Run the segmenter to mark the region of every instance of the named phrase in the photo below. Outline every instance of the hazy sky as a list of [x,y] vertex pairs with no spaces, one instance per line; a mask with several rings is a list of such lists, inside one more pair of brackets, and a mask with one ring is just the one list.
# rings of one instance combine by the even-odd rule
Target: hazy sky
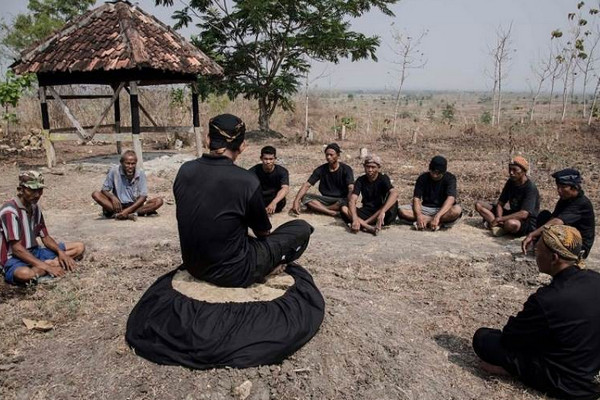
[[[428,61],[424,69],[412,71],[405,84],[406,89],[470,90],[488,90],[491,86],[491,80],[486,74],[486,70],[493,70],[488,48],[494,43],[498,26],[507,27],[512,21],[514,55],[505,84],[507,90],[528,90],[527,81],[531,76],[531,65],[548,47],[551,31],[557,28],[565,28],[567,24],[567,14],[575,9],[577,0],[402,0],[392,8],[396,17],[388,17],[378,12],[372,12],[353,22],[354,29],[366,34],[381,36],[382,44],[377,53],[380,62],[364,61],[354,63],[344,61],[337,65],[327,67],[328,76],[313,82],[312,86],[336,89],[393,89],[397,84],[397,66],[389,62],[395,58],[390,46],[394,43],[391,37],[392,21],[397,30],[405,31],[412,35],[428,30],[421,47]],[[154,0],[139,0],[140,7],[168,24],[172,24],[170,17],[176,8],[154,7]],[[16,13],[26,11],[27,0],[2,0],[0,16],[9,21]],[[313,75],[320,74],[326,67],[322,65],[314,65]],[[188,38],[193,28],[183,32]]]

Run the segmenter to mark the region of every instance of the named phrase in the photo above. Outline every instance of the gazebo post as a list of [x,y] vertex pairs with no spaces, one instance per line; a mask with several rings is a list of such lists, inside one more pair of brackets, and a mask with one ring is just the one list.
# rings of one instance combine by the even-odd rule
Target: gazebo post
[[197,158],[201,156],[203,151],[202,132],[200,127],[199,110],[199,106],[197,84],[193,82],[192,87],[192,97],[193,125],[193,129],[195,137],[196,145],[196,150]]
[[39,94],[41,110],[42,120],[43,136],[44,144],[46,155],[48,168],[53,168],[56,164],[56,156],[55,149],[50,137],[50,125],[49,118],[48,107],[46,99],[46,86],[39,86]]
[[143,168],[143,159],[142,144],[140,138],[140,117],[139,112],[138,91],[137,82],[132,81],[129,82],[130,90],[131,119],[132,121],[132,129],[133,147],[138,159],[138,164],[139,168]]
[[[119,97],[117,97],[114,103],[114,131],[116,134],[120,134],[121,130],[121,126],[120,121],[121,117],[120,106]],[[119,140],[117,140],[116,143],[117,154],[121,155],[122,151],[122,142]],[[113,91],[115,91],[115,89],[113,86]]]

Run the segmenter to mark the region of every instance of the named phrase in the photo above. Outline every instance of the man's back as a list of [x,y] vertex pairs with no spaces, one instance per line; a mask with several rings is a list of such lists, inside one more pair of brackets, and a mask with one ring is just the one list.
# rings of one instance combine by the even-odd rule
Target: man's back
[[522,311],[515,317],[511,317],[503,332],[503,342],[511,348],[523,350],[538,358],[548,371],[546,375],[552,382],[554,386],[569,394],[570,397],[585,396],[591,393],[600,394],[600,386],[593,381],[600,370],[600,310],[600,275],[594,271],[587,270],[572,266],[555,275],[551,284],[541,288],[529,298]]
[[184,265],[193,276],[223,286],[245,286],[253,277],[255,258],[248,254],[254,250],[248,244],[247,231],[249,227],[256,231],[268,231],[271,227],[262,198],[259,182],[255,175],[233,164],[232,160],[223,156],[204,155],[200,158],[186,163],[180,168],[174,184],[174,192],[177,208],[176,212],[183,260]]

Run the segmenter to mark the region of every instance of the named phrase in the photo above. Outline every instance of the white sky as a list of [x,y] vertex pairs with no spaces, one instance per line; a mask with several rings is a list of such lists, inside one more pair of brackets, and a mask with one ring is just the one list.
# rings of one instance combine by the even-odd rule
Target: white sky
[[[393,43],[391,36],[391,25],[393,21],[396,29],[415,35],[424,30],[430,31],[423,41],[422,49],[428,62],[424,69],[412,71],[405,84],[405,89],[456,90],[489,90],[491,83],[486,71],[493,69],[487,49],[494,43],[496,30],[500,25],[507,27],[512,21],[513,45],[516,50],[505,83],[505,88],[509,90],[528,90],[527,80],[531,78],[531,64],[547,49],[550,42],[550,32],[557,28],[565,29],[567,25],[567,14],[575,10],[577,0],[402,0],[392,8],[397,17],[391,18],[377,12],[372,12],[353,22],[354,29],[365,34],[381,36],[382,44],[377,53],[380,62],[364,61],[353,63],[344,60],[338,65],[327,67],[329,76],[316,81],[311,85],[329,89],[393,89],[396,85],[396,66],[390,62],[395,57],[390,48]],[[168,24],[174,24],[170,18],[177,6],[172,8],[156,7],[153,0],[138,0],[140,7]],[[27,0],[1,0],[0,17],[9,21],[17,13],[26,11]],[[317,64],[313,70],[313,75],[319,75],[325,67]],[[188,38],[193,28],[182,32]]]

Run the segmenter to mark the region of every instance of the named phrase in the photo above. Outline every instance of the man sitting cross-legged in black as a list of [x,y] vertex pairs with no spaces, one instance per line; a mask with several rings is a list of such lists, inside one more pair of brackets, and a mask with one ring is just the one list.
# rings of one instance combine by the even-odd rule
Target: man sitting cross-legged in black
[[482,368],[491,374],[510,374],[517,377],[526,384],[552,397],[572,399],[596,399],[600,397],[600,384],[598,380],[600,363],[600,273],[582,268],[582,238],[577,229],[563,224],[543,227],[535,248],[536,260],[539,271],[552,276],[551,284],[540,288],[526,300],[522,310],[516,316],[510,317],[502,330],[481,327],[474,335],[473,348],[482,361]]
[[525,255],[527,251],[527,248],[537,240],[543,231],[544,226],[557,225],[568,225],[574,227],[581,233],[583,240],[582,249],[584,258],[587,258],[592,248],[595,237],[595,215],[592,203],[585,195],[582,186],[582,179],[579,170],[568,168],[556,172],[551,176],[555,178],[558,193],[560,198],[556,204],[553,212],[546,210],[540,212],[537,218],[537,229],[527,235],[522,242],[522,250]]
[[461,206],[456,203],[457,193],[457,186],[456,177],[451,173],[447,171],[447,160],[443,157],[438,155],[432,158],[429,165],[429,171],[421,174],[416,181],[414,189],[412,205],[404,205],[399,208],[399,218],[406,221],[413,222],[416,229],[419,230],[429,229],[434,231],[438,229],[442,226],[449,227],[453,225],[462,215],[462,211]]
[[[308,245],[313,228],[304,220],[296,220],[285,223],[271,233],[271,224],[264,204],[259,180],[254,174],[234,164],[235,159],[245,150],[245,124],[237,117],[227,113],[213,118],[209,123],[208,145],[210,152],[195,160],[184,163],[177,174],[174,185],[178,226],[184,268],[197,278],[220,286],[231,287],[246,287],[256,282],[261,282],[279,266],[285,266],[300,257]],[[248,235],[248,228],[252,229],[257,238]]]
[[[535,184],[527,175],[529,164],[526,159],[520,156],[515,156],[508,165],[509,174],[509,178],[506,182],[498,200],[496,204],[492,204],[478,200],[475,205],[475,209],[483,218],[487,228],[491,229],[493,236],[501,236],[505,234],[511,234],[517,236],[522,236],[531,232],[536,229],[536,219],[539,212],[540,202],[539,193]],[[506,204],[510,207],[508,209],[504,208]]]
[[[291,211],[297,214],[300,214],[301,203],[312,211],[332,216],[337,216],[343,206],[348,204],[349,196],[352,193],[354,180],[353,172],[351,167],[339,161],[341,150],[338,144],[332,143],[325,147],[325,155],[327,162],[314,170],[307,182],[304,183],[295,197],[293,206]],[[319,181],[319,191],[322,195],[311,194],[307,194],[308,190]]]
[[261,149],[261,154],[260,158],[262,163],[256,165],[248,170],[252,172],[258,177],[261,186],[263,199],[268,214],[272,214],[280,212],[286,206],[286,196],[289,191],[289,174],[287,169],[275,163],[277,159],[276,150],[273,146],[266,146]]
[[[365,158],[363,163],[365,171],[365,174],[356,180],[350,199],[348,206],[342,206],[342,217],[347,223],[351,223],[351,230],[354,234],[360,230],[377,235],[383,225],[388,225],[396,219],[398,209],[397,204],[398,192],[393,186],[388,176],[380,172],[382,163],[381,158],[377,156],[370,155]],[[357,208],[356,204],[358,200],[358,195],[362,195],[362,208]]]

